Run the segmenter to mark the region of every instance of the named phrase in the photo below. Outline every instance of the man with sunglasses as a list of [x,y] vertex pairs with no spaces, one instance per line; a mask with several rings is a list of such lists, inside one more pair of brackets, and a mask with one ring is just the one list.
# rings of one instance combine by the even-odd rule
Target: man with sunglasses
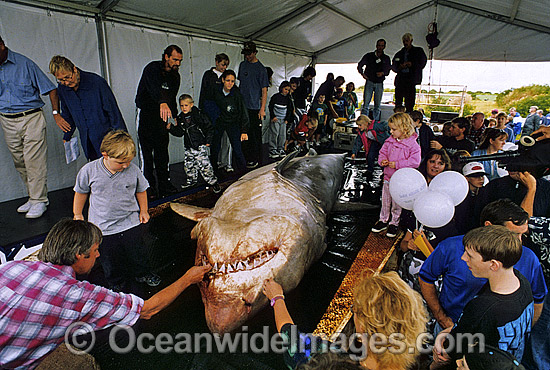
[[17,209],[17,212],[26,214],[26,218],[32,219],[41,217],[45,211],[48,204],[46,179],[47,181],[47,163],[46,122],[42,110],[44,103],[39,95],[49,95],[54,114],[59,108],[59,104],[56,87],[32,60],[7,48],[4,42],[0,36],[0,123],[4,132],[5,141],[11,153],[14,164],[27,189],[29,196],[29,200]]
[[127,131],[126,126],[112,90],[104,79],[97,74],[80,70],[66,57],[57,55],[51,58],[49,66],[50,73],[56,77],[58,84],[58,90],[61,106],[60,114],[62,118],[58,124],[64,132],[63,141],[69,141],[77,127],[78,129],[82,147],[86,157],[90,162],[101,157],[100,145],[105,134],[112,130],[121,129]]

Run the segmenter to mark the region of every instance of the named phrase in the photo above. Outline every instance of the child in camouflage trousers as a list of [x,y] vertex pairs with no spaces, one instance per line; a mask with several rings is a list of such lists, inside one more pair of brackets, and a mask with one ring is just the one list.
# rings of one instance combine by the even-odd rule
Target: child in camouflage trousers
[[177,117],[176,121],[172,123],[168,123],[167,128],[172,135],[179,137],[183,137],[183,142],[185,150],[184,169],[186,174],[187,182],[183,187],[193,186],[198,182],[199,171],[205,181],[212,189],[215,193],[219,193],[221,189],[219,185],[209,158],[209,147],[212,141],[213,135],[213,128],[208,117],[204,114],[196,107],[194,107],[194,102],[191,96],[187,94],[182,94],[179,98],[181,112]]

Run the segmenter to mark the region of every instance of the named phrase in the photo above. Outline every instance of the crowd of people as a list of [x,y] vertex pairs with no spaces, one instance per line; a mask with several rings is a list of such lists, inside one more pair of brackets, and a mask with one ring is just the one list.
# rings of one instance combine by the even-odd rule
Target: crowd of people
[[[10,307],[0,315],[0,327],[5,328],[0,340],[0,368],[33,367],[63,341],[64,331],[74,320],[87,322],[96,330],[116,324],[133,325],[140,318],[149,318],[167,306],[190,285],[200,281],[212,266],[192,266],[182,277],[147,300],[123,292],[129,279],[155,286],[162,281],[148,266],[141,239],[144,225],[149,221],[148,200],[179,191],[170,181],[168,148],[169,134],[181,137],[185,152],[186,187],[195,185],[200,176],[216,193],[221,191],[217,178],[222,167],[242,172],[262,164],[262,122],[268,115],[269,159],[279,159],[291,150],[331,139],[331,118],[353,119],[359,105],[354,85],[330,74],[313,95],[311,82],[317,71],[312,67],[279,85],[278,92],[268,99],[269,71],[258,59],[255,42],[245,41],[238,73],[229,68],[229,57],[222,53],[215,55],[215,66],[204,73],[198,105],[189,93],[178,96],[183,51],[176,45],[167,46],[160,60],[150,62],[144,69],[137,87],[138,136],[144,164],[142,169],[131,163],[137,152],[135,143],[127,131],[115,97],[104,78],[77,68],[67,57],[53,56],[49,67],[58,87],[29,59],[7,48],[0,37],[0,65],[13,94],[2,90],[0,97],[0,121],[16,168],[26,185],[30,199],[17,210],[28,218],[39,218],[47,208],[45,122],[40,95],[49,95],[55,121],[69,142],[77,128],[85,157],[90,161],[79,170],[74,187],[73,220],[60,220],[47,236],[37,262],[19,261],[0,265],[0,307]],[[457,159],[501,153],[506,142],[516,143],[522,136],[541,135],[536,141],[550,139],[550,129],[537,106],[523,122],[513,109],[509,116],[495,110],[490,120],[481,113],[453,119],[441,135],[436,135],[415,106],[415,86],[420,83],[427,58],[422,48],[413,46],[411,33],[402,36],[403,47],[392,60],[384,54],[386,40],[378,39],[375,51],[364,55],[357,68],[366,81],[362,114],[356,120],[358,128],[352,159],[364,150],[370,177],[378,165],[383,169],[381,211],[372,231],[393,239],[403,231],[398,272],[369,275],[355,287],[352,312],[356,332],[368,335],[400,333],[409,351],[373,351],[358,362],[362,369],[408,369],[418,361],[417,338],[427,331],[435,336],[431,368],[492,369],[489,357],[496,353],[500,362],[535,369],[550,369],[550,349],[547,338],[550,321],[547,284],[550,279],[550,181],[523,169],[506,172],[495,159],[485,158],[462,165]],[[389,187],[393,173],[402,168],[417,168],[428,183],[444,171],[459,171],[468,183],[468,194],[448,224],[440,228],[420,227],[413,213],[400,207],[392,198]],[[281,286],[269,278],[263,284],[264,294],[273,306],[277,330],[290,341],[296,328],[286,307]],[[393,70],[396,74],[396,110],[386,123],[380,119],[380,104],[384,78]],[[109,287],[96,286],[75,278],[90,272],[98,255]],[[325,361],[294,350],[285,357],[290,367],[306,367]],[[469,351],[462,334],[483,334],[485,341]],[[432,253],[423,253],[415,241],[421,238]],[[89,200],[87,222],[82,211]],[[369,112],[369,103],[374,95],[374,109]]]

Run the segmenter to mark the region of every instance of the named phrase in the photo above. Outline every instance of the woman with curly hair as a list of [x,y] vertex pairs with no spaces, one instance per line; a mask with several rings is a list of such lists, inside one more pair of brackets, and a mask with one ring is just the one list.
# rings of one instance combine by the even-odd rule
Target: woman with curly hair
[[[356,332],[362,340],[363,346],[368,346],[365,352],[366,356],[360,357],[360,364],[363,368],[371,370],[406,370],[415,362],[419,351],[417,338],[426,331],[426,324],[428,320],[428,315],[420,294],[414,291],[400,278],[396,272],[366,276],[356,287],[354,291],[353,304],[354,321]],[[285,358],[288,367],[292,369],[301,364],[309,362],[311,353],[336,350],[327,342],[317,341],[309,334],[298,333],[293,321],[286,307],[282,287],[272,279],[266,279],[264,283],[263,292],[270,301],[274,311],[276,326],[282,337],[289,341],[295,339],[303,343],[290,343]],[[301,353],[298,348],[305,349]]]

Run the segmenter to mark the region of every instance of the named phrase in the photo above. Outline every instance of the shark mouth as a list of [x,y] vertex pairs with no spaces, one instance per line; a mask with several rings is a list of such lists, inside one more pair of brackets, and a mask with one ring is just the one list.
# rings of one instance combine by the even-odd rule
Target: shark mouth
[[262,250],[240,260],[224,262],[219,262],[211,263],[203,253],[200,258],[203,266],[209,264],[213,267],[209,273],[209,277],[212,278],[217,275],[221,275],[243,271],[250,271],[259,267],[271,260],[278,252],[278,248],[274,248],[269,250]]

